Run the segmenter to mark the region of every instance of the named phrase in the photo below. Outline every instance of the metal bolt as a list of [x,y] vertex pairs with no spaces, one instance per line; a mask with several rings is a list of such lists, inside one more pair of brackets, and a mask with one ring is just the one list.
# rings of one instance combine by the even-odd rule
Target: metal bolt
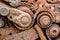
[[47,28],[51,26],[52,24],[52,15],[48,12],[43,12],[39,14],[37,18],[37,22],[39,26],[43,28]]
[[44,25],[45,26],[50,24],[50,18],[47,16],[45,15],[41,17],[40,20],[41,25]]
[[22,24],[28,24],[29,22],[29,18],[27,17],[23,17],[21,20]]
[[32,21],[32,19],[30,15],[28,14],[21,14],[23,15],[19,16],[20,18],[16,19],[21,23],[19,24],[23,27],[28,27],[28,25],[30,25]]
[[59,26],[57,24],[53,24],[49,30],[51,30],[49,32],[51,37],[53,37],[53,38],[58,36],[59,34]]

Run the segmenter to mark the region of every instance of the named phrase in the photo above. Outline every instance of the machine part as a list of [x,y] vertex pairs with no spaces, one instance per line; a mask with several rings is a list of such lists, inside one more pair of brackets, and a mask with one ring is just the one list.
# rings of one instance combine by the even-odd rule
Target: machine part
[[60,6],[60,0],[46,0],[46,4],[47,3],[52,6],[60,8],[59,4]]
[[[31,14],[33,18],[33,12],[27,7],[22,6],[18,8],[20,10],[30,14],[30,16]],[[19,26],[15,24],[14,24],[17,28]],[[20,28],[24,30],[25,29],[27,28]],[[25,25],[27,20],[28,22],[28,18],[25,22]],[[23,22],[25,21],[20,21]],[[25,20],[24,18],[23,20]],[[21,20],[22,20],[22,19],[21,18]]]
[[8,2],[11,6],[16,7],[18,7],[21,0],[4,0],[2,1]]
[[4,6],[0,7],[0,15],[5,16],[7,16],[9,13],[9,9],[6,7],[2,7]]
[[59,26],[57,24],[53,24],[49,29],[46,30],[49,32],[47,32],[50,36],[50,37],[54,38],[58,36],[59,34]]
[[47,2],[45,5],[46,8],[50,8],[51,7]]
[[44,4],[40,4],[39,6],[39,10],[38,8],[35,14],[37,14],[36,19],[37,17],[37,24],[42,28],[47,28],[51,26],[54,21],[55,21],[53,13],[54,15],[55,13],[50,9],[52,8],[46,8]]
[[[33,11],[36,11],[38,7],[34,4],[32,3],[24,2],[20,2],[20,6],[24,6],[29,8]],[[18,6],[18,8],[19,8],[19,7]]]
[[22,0],[9,0],[9,4],[14,7],[15,7],[19,6],[19,2]]
[[12,21],[17,25],[19,26],[15,26],[20,30],[25,30],[31,28],[34,23],[34,16],[33,18],[34,14],[32,13],[27,13],[20,10],[15,9],[12,9],[11,8],[10,13],[8,17],[9,20]]
[[0,28],[2,28],[5,24],[3,20],[4,19],[0,19]]
[[60,21],[60,16],[58,15],[57,14],[55,20],[56,18],[56,23],[59,23]]
[[30,10],[30,8],[23,6],[19,6],[21,7],[16,8],[27,13],[32,14],[34,13]]
[[37,6],[35,3],[32,3],[35,1],[31,0],[33,1],[29,0],[13,0],[15,1],[9,0],[11,1],[8,1],[11,6],[13,7],[17,7],[24,6],[29,7],[32,11],[36,11],[38,7]]
[[41,11],[37,18],[37,24],[41,26],[39,27],[46,28],[48,27],[51,26],[52,22],[52,18],[50,13],[46,11],[46,12],[43,11],[42,13]]
[[[36,11],[38,7],[36,7],[38,6],[32,3],[35,1],[31,0],[33,1],[29,0],[7,0],[12,7],[14,7],[25,6],[29,7],[31,10]],[[4,1],[5,1],[6,0],[4,0]]]
[[60,9],[56,7],[55,6],[54,11],[58,13],[56,14],[55,18],[55,22],[58,23],[60,22],[60,18],[59,20],[60,16]]
[[58,2],[58,0],[46,0],[47,3],[52,4],[57,4]]
[[31,29],[24,31],[20,33],[15,34],[8,36],[4,37],[4,39],[2,40],[34,40],[38,38],[38,36],[35,30],[33,29],[35,28],[31,28]]
[[[34,3],[35,0],[18,0],[21,2],[25,2]],[[8,2],[11,0],[4,0],[2,1]],[[14,0],[15,1],[17,0]],[[13,1],[13,0],[12,0],[12,1]]]
[[41,39],[42,40],[47,40],[41,28],[36,24],[34,27],[36,30],[38,34]]
[[60,36],[59,35],[56,39],[56,40],[60,40]]
[[50,29],[50,36],[53,37],[57,37],[59,34],[59,26],[55,24],[51,26],[53,27],[51,28]]

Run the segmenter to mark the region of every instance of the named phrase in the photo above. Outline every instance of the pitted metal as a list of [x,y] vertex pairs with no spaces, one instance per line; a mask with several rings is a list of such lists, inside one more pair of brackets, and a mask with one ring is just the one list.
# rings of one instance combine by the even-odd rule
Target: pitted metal
[[[9,16],[8,14],[8,19],[14,22],[15,23],[17,24],[15,25],[19,25],[17,27],[18,29],[23,28],[20,30],[28,29],[26,28],[31,28],[34,22],[33,13],[32,14],[24,12],[20,10],[14,9],[15,10],[11,9]],[[19,28],[19,26],[20,26],[20,27]]]
[[[39,27],[46,28],[50,26],[51,26],[52,22],[52,18],[53,18],[52,14],[53,12],[48,10],[51,10],[49,9],[47,10],[46,8],[45,10],[46,6],[45,8],[43,7],[39,8],[41,9],[38,9],[36,13],[37,15],[37,24],[41,26]],[[48,17],[47,18],[47,19],[44,18]],[[42,8],[43,8],[44,8],[43,10]],[[45,21],[44,22],[44,20],[45,20]],[[46,22],[46,23],[45,24],[45,22]]]
[[56,40],[60,40],[60,0],[0,0],[0,20],[1,18],[0,23],[0,40],[54,40],[52,39]]
[[59,35],[56,39],[56,40],[60,40],[60,36]]
[[45,31],[49,34],[47,35],[51,35],[49,36],[53,38],[58,36],[59,34],[59,26],[55,24],[53,24],[50,28]]

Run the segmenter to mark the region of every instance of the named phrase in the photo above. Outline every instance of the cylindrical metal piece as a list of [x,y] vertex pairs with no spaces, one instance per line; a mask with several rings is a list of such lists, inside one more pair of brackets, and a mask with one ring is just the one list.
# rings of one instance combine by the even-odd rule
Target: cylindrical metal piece
[[47,30],[49,35],[50,35],[50,37],[54,38],[58,36],[59,34],[59,26],[56,24],[54,24]]
[[41,17],[40,20],[41,25],[45,25],[43,26],[48,25],[50,24],[50,20],[49,16],[45,15]]
[[38,34],[41,39],[42,40],[47,40],[41,28],[37,25],[34,26],[34,27],[36,30]]
[[14,7],[15,7],[19,6],[19,2],[22,0],[9,0],[9,4]]
[[37,22],[39,26],[40,25],[42,28],[46,28],[49,27],[52,23],[52,18],[50,14],[51,13],[45,12],[43,12],[39,14],[37,18]]
[[7,16],[9,14],[9,10],[8,7],[0,7],[0,15],[5,16]]
[[[24,8],[19,10],[15,9],[16,10],[11,9],[11,11],[8,17],[9,20],[13,21],[15,26],[20,30],[25,30],[31,28],[34,23],[34,15],[32,11],[28,8],[24,7],[26,8],[21,7]],[[14,12],[13,13],[13,11],[14,11]]]

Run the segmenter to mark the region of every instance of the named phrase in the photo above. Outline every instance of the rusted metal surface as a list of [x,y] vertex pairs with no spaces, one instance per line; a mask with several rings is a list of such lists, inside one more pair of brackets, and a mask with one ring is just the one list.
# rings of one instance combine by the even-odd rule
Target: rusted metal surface
[[34,27],[36,30],[38,34],[41,39],[42,40],[47,40],[41,28],[36,24]]
[[49,37],[53,37],[53,38],[58,36],[59,34],[59,26],[55,24],[53,24],[50,28],[45,31],[51,36]]
[[60,36],[59,35],[56,39],[56,40],[60,40]]
[[[40,6],[42,7],[38,9],[36,13],[37,15],[37,24],[41,26],[39,27],[46,28],[50,26],[51,26],[52,22],[52,17],[53,19],[52,13],[54,12],[50,11],[49,10],[51,9],[46,9],[46,7],[44,7]],[[43,10],[43,8],[44,8],[44,9]],[[44,20],[45,20],[45,21],[44,22]]]
[[0,40],[60,40],[60,0],[0,0]]
[[37,34],[35,30],[32,28],[26,31],[24,31],[20,33],[14,34],[10,36],[6,36],[3,40],[34,40],[39,37],[35,34]]
[[0,7],[0,15],[7,16],[9,13],[9,9],[6,7]]

